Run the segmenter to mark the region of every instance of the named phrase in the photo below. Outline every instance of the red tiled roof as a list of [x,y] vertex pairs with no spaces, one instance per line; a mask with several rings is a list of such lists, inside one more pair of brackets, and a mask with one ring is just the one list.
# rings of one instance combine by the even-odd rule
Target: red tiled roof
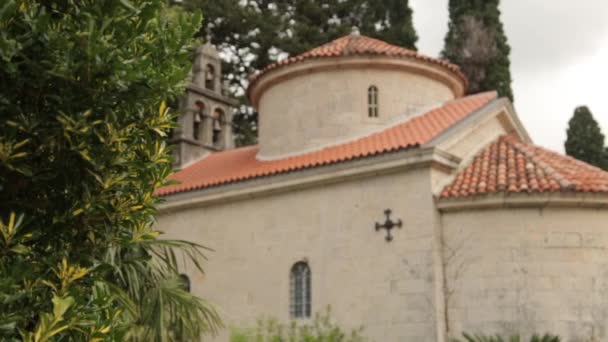
[[170,178],[181,182],[181,184],[167,186],[157,190],[156,195],[161,196],[190,191],[245,180],[347,161],[418,146],[429,141],[454,124],[487,104],[497,96],[495,92],[487,92],[450,101],[439,107],[408,121],[351,142],[324,148],[318,151],[303,154],[278,160],[262,161],[256,159],[258,148],[254,146],[214,153],[174,174]]
[[563,192],[608,193],[608,173],[600,169],[570,157],[524,142],[513,136],[504,135],[480,152],[468,166],[457,175],[453,182],[442,191],[440,198],[458,198],[497,193],[530,193]]
[[258,73],[252,76],[248,89],[249,92],[253,85],[262,75],[271,70],[312,59],[341,57],[358,55],[363,56],[384,56],[415,59],[442,66],[457,74],[460,79],[466,84],[466,78],[458,66],[451,63],[445,60],[429,57],[421,54],[417,52],[376,39],[361,35],[351,34],[334,40],[304,53],[267,66]]

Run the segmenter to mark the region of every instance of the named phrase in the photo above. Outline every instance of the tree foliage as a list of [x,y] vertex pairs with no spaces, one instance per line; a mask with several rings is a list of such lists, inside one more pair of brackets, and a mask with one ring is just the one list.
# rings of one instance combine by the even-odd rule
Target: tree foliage
[[148,341],[193,340],[202,333],[215,331],[219,323],[217,314],[207,303],[184,290],[179,278],[176,253],[183,254],[200,268],[204,247],[193,243],[158,239],[160,232],[152,228],[157,200],[152,193],[164,183],[171,170],[171,160],[163,141],[174,120],[163,102],[182,94],[181,82],[185,79],[190,66],[192,39],[200,22],[201,16],[168,11],[164,0],[74,0],[52,1],[6,0],[0,6],[0,341]]
[[510,48],[500,19],[499,0],[449,0],[449,23],[442,56],[461,67],[469,82],[467,92],[471,94],[495,89],[499,94],[513,100],[513,93],[511,88],[510,59],[509,61]]
[[237,144],[242,145],[255,143],[257,126],[257,113],[249,106],[244,95],[250,75],[283,57],[296,55],[349,33],[353,26],[357,26],[362,34],[381,39],[391,43],[415,50],[417,37],[412,20],[412,13],[407,0],[289,0],[285,1],[267,0],[222,0],[186,0],[182,2],[188,8],[202,8],[206,18],[198,34],[205,37],[208,28],[213,43],[224,53],[225,59],[223,66],[224,77],[230,81],[232,94],[239,99],[242,105],[235,117]]
[[588,107],[584,106],[580,106],[575,109],[573,116],[569,122],[569,126],[567,130],[567,139],[565,143],[565,148],[566,154],[595,166],[601,167],[608,170],[608,165],[604,148],[604,136],[601,131],[597,121],[594,119],[592,114]]

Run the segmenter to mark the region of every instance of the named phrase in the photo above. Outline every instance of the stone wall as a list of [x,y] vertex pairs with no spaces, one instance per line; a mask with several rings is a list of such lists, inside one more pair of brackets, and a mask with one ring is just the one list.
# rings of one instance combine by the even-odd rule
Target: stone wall
[[[346,329],[365,325],[364,333],[374,341],[430,341],[436,341],[436,290],[433,246],[435,242],[434,228],[437,223],[430,191],[429,169],[418,169],[283,193],[247,200],[161,213],[157,227],[168,232],[169,237],[192,240],[214,249],[205,265],[207,275],[196,274],[192,268],[188,269],[193,291],[217,305],[227,326],[253,326],[257,317],[272,316],[284,321],[289,320],[289,271],[294,263],[305,259],[312,269],[312,311],[319,312],[331,305],[333,317]],[[393,231],[394,239],[390,244],[385,241],[386,231],[374,231],[374,222],[384,220],[383,210],[393,209],[393,217],[403,219],[404,227]],[[225,330],[217,341],[228,341],[228,335]]]
[[608,341],[606,326],[608,319],[608,226],[608,209],[558,208],[539,209],[494,209],[445,213],[442,218],[444,233],[447,287],[448,297],[449,327],[453,336],[463,331],[508,334],[513,333],[549,332],[561,335],[565,341]]

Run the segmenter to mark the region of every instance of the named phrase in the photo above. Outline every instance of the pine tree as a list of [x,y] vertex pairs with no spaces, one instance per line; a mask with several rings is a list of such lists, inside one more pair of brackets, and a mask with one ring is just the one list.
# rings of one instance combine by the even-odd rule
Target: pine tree
[[573,117],[569,120],[569,126],[567,130],[567,139],[565,143],[565,149],[567,154],[573,157],[593,165],[606,168],[604,157],[605,157],[604,142],[604,136],[601,132],[598,122],[594,119],[591,112],[587,106],[580,106],[575,109]]
[[353,26],[357,26],[362,34],[415,50],[417,38],[412,19],[412,12],[407,0],[287,0],[283,1],[271,0],[253,0],[244,2],[239,0],[184,0],[183,5],[187,8],[201,8],[205,14],[205,19],[198,35],[205,36],[209,27],[212,41],[219,49],[228,53],[231,59],[223,64],[223,76],[230,81],[232,94],[239,99],[242,105],[234,119],[236,128],[237,145],[244,145],[256,143],[257,113],[250,107],[244,95],[249,75],[276,61],[281,57],[296,55],[349,33]]
[[461,67],[469,82],[467,91],[469,94],[483,91],[496,90],[499,94],[513,100],[513,94],[511,86],[510,62],[509,58],[510,48],[500,19],[499,0],[449,0],[449,17],[448,32],[445,38],[445,44],[442,56]]

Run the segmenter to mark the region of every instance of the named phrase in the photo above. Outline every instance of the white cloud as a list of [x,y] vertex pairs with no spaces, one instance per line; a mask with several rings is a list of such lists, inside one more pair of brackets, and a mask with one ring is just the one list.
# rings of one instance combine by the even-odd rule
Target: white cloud
[[438,56],[443,46],[443,41],[448,25],[448,15],[447,0],[411,0],[410,5],[414,11],[414,22],[419,38],[417,45],[419,51],[427,55]]
[[592,54],[600,48],[600,41],[608,32],[608,2],[604,0],[584,0],[574,3],[570,0],[502,0],[501,5],[502,17],[506,32],[513,48],[512,55],[513,68],[523,71],[532,72],[542,69],[549,69],[575,62],[579,59]]

